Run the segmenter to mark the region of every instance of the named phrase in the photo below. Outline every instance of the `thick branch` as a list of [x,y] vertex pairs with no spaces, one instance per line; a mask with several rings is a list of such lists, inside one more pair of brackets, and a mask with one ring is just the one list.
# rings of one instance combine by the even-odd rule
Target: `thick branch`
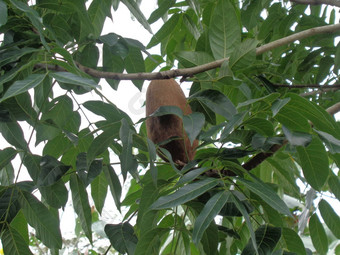
[[[230,58],[225,58],[219,60],[201,65],[194,67],[189,68],[177,69],[153,73],[128,73],[130,74],[121,73],[105,72],[94,69],[78,64],[79,69],[92,76],[98,78],[104,78],[118,80],[146,80],[167,79],[181,76],[184,77],[190,77],[196,74],[213,69],[220,67],[224,61],[226,61]],[[326,33],[332,33],[336,31],[340,30],[340,24],[312,28],[269,43],[259,47],[256,50],[256,54],[259,55],[276,48],[314,35]],[[49,65],[37,64],[36,67],[39,68],[46,68],[57,71],[66,71],[62,68],[58,67]]]
[[315,96],[313,95],[320,94],[326,92],[330,92],[335,91],[339,89],[340,89],[340,88],[328,88],[324,89],[321,89],[308,92],[298,94],[302,97]]
[[290,0],[290,2],[293,2],[298,4],[313,5],[319,5],[324,4],[334,6],[340,7],[340,1],[338,0]]

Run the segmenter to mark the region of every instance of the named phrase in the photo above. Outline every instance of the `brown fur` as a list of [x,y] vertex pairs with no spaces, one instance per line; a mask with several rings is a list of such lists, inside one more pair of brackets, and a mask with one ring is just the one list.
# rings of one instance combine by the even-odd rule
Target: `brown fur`
[[[164,145],[161,146],[168,150],[172,156],[173,161],[180,164],[187,163],[192,160],[193,160],[198,142],[196,139],[192,145],[191,145],[186,133],[183,129],[182,120],[178,117],[174,115],[165,115],[157,117],[151,117],[147,119],[146,124],[148,137],[156,144],[157,144],[173,137],[180,137]],[[183,113],[186,115],[192,113],[190,106],[188,105],[184,94],[178,83],[172,79],[167,80],[155,80],[151,82],[147,90],[146,97],[146,117],[151,114],[161,106],[176,106],[182,109]],[[160,156],[165,160],[166,160],[161,154]]]

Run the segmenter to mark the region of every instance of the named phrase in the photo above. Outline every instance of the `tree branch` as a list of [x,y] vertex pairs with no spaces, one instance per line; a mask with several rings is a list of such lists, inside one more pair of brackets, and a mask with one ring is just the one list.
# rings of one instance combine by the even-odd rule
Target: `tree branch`
[[333,89],[340,88],[340,84],[327,85],[311,84],[292,85],[287,84],[273,84],[273,86],[277,87],[294,88],[311,88],[328,89]]
[[320,94],[326,92],[330,92],[335,91],[339,89],[340,89],[340,88],[327,88],[325,89],[321,89],[312,91],[299,94],[302,97],[315,96],[313,95]]
[[290,2],[293,2],[297,4],[314,5],[319,5],[324,4],[334,6],[340,7],[340,1],[336,0],[290,0]]
[[[166,71],[151,73],[119,73],[107,72],[101,71],[78,64],[79,69],[93,77],[100,78],[112,79],[117,80],[146,80],[167,79],[176,77],[180,76],[185,77],[191,77],[196,74],[220,67],[224,61],[228,61],[230,58],[225,58],[219,60],[194,67],[188,68],[178,69],[174,69]],[[256,49],[256,55],[259,55],[276,48],[293,42],[299,40],[315,35],[319,34],[330,33],[340,30],[340,23],[335,25],[330,25],[319,27],[312,28],[277,40],[261,46]],[[60,67],[51,65],[41,64],[36,64],[35,67],[38,68],[47,68],[51,70],[58,71],[67,71]]]

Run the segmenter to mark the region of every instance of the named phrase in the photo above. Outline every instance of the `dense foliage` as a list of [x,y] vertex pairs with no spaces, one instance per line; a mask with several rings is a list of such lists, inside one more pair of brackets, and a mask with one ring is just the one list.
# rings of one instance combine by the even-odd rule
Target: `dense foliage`
[[[112,247],[92,246],[92,254],[111,252],[134,254],[308,254],[313,251],[323,254],[339,251],[340,219],[333,207],[340,198],[340,126],[334,117],[340,100],[339,70],[340,66],[339,26],[336,6],[321,4],[298,4],[294,1],[248,0],[159,0],[157,9],[146,19],[135,0],[38,0],[34,1],[0,0],[0,133],[8,146],[2,146],[0,152],[0,207],[1,239],[5,254],[24,254],[41,253],[48,248],[51,254],[57,254],[68,245],[61,233],[59,217],[70,195],[83,235],[93,244],[93,224],[102,212],[108,192],[111,192],[116,207],[125,217],[119,225],[108,221],[103,229]],[[148,85],[143,80],[176,76],[192,83],[188,100],[194,112],[184,117],[177,107],[161,107],[156,115],[175,114],[183,118],[183,127],[191,140],[198,139],[200,143],[195,159],[179,171],[171,156],[166,164],[156,156],[158,146],[146,138],[145,118],[134,124],[129,116],[110,101],[110,96],[102,94],[99,84],[117,89],[121,79],[130,79],[139,90]],[[149,34],[153,23],[163,21],[162,26],[145,46],[136,39],[124,38],[116,33],[102,34],[103,24],[122,5],[127,6],[133,16]],[[97,93],[103,100],[76,100]],[[148,49],[160,46],[160,55],[150,55]],[[18,177],[27,172],[32,180],[19,182]],[[33,154],[35,146],[42,146],[41,154]],[[122,197],[123,188],[128,189],[126,196]],[[162,71],[148,76],[154,69]],[[143,73],[137,76],[128,76],[134,73]]]

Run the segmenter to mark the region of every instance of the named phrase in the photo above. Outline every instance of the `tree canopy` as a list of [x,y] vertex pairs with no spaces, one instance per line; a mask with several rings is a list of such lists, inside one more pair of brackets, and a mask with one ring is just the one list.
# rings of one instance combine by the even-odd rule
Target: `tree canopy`
[[[38,0],[34,1],[0,0],[0,132],[7,145],[0,145],[0,236],[5,254],[61,254],[70,248],[60,229],[60,217],[70,195],[76,215],[79,237],[88,240],[91,248],[73,247],[80,252],[134,254],[308,254],[314,252],[321,254],[340,252],[340,217],[333,208],[340,198],[340,124],[334,116],[340,109],[340,47],[339,0],[299,0],[283,1],[261,0],[157,0],[158,7],[147,18],[140,9],[137,0]],[[191,140],[200,140],[195,159],[180,169],[163,148],[169,162],[162,161],[155,153],[161,148],[146,137],[145,118],[135,122],[102,92],[101,86],[110,86],[113,91],[120,87],[120,80],[131,80],[140,91],[147,84],[146,80],[177,78],[191,84],[188,101],[193,110],[192,114],[184,116],[178,107],[160,107],[157,116],[174,114],[183,119],[183,128]],[[128,8],[132,16],[152,38],[146,46],[136,38],[125,38],[114,31],[103,35],[103,22],[118,12],[123,4]],[[112,196],[116,208],[123,216],[123,222],[105,222],[100,218],[109,192]],[[102,246],[95,243],[99,239],[109,240],[110,245]],[[100,96],[101,100],[88,100],[90,93]],[[148,53],[152,47],[159,47],[159,54]],[[163,25],[156,31],[152,31],[155,21]],[[28,181],[19,181],[22,174],[31,176]]]

